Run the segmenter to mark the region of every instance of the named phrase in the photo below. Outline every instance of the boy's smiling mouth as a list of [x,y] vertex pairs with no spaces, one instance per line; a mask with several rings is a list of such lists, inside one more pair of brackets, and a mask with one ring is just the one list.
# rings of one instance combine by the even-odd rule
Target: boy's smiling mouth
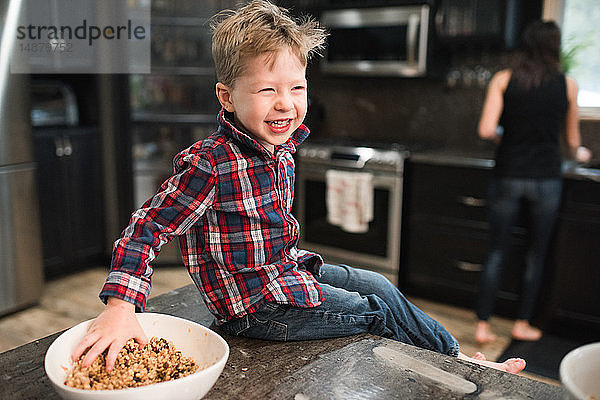
[[278,133],[287,131],[290,125],[291,125],[292,119],[284,119],[280,120],[266,121],[272,131]]

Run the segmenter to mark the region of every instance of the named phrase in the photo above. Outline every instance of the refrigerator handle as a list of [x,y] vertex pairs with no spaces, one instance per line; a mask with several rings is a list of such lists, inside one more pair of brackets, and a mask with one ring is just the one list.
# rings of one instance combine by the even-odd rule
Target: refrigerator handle
[[64,147],[62,138],[61,138],[57,136],[54,138],[55,146],[55,153],[58,158],[63,157],[64,153]]

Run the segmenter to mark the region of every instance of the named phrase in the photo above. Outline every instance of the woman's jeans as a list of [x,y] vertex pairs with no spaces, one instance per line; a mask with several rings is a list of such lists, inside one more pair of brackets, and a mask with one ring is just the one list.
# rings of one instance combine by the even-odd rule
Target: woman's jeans
[[224,333],[262,339],[284,341],[317,339],[347,336],[367,332],[448,355],[457,356],[459,351],[458,342],[438,323],[408,301],[390,281],[378,273],[351,267],[325,264],[321,269],[321,276],[317,277],[323,292],[323,301],[321,305],[311,308],[305,308],[273,303],[267,303],[256,312],[226,323],[220,326]]
[[528,179],[506,178],[492,178],[489,183],[488,204],[490,231],[490,246],[482,275],[477,310],[477,315],[480,320],[487,320],[493,310],[495,296],[498,289],[503,266],[510,252],[511,236],[511,231],[519,214],[521,204],[524,199],[530,210],[530,218],[528,247],[526,255],[526,265],[522,283],[520,303],[516,318],[527,320],[531,318],[542,277],[545,258],[560,206],[562,183],[562,179]]

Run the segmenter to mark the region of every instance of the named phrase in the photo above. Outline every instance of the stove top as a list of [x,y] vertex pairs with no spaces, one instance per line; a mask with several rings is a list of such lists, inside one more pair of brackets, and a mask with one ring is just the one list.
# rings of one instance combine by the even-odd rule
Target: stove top
[[409,152],[401,147],[388,148],[388,149],[369,147],[363,145],[359,146],[341,145],[326,145],[313,143],[300,146],[298,152],[298,156],[302,163],[318,165],[324,166],[329,168],[336,167],[345,167],[355,169],[365,169],[402,170],[404,161]]
[[314,138],[310,137],[299,147],[334,147],[365,147],[377,150],[389,150],[407,152],[405,151],[412,152],[429,150],[440,147],[429,143],[401,141],[397,141],[392,139],[388,140],[373,140],[366,138],[338,137],[322,138]]
[[300,145],[297,153],[300,161],[305,165],[312,165],[329,168],[369,169],[383,171],[399,172],[403,170],[404,162],[411,152],[420,151],[435,148],[433,146],[422,143],[402,143],[391,141],[376,141],[365,139],[342,137],[319,139],[308,138],[306,142]]

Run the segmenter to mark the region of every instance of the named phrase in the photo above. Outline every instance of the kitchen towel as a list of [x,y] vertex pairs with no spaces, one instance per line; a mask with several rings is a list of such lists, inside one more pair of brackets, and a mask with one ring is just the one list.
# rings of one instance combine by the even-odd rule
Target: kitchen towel
[[373,178],[372,174],[364,172],[356,172],[337,170],[326,170],[326,189],[327,221],[332,225],[338,226],[345,231],[352,233],[364,233],[368,231],[368,224],[373,218]]

